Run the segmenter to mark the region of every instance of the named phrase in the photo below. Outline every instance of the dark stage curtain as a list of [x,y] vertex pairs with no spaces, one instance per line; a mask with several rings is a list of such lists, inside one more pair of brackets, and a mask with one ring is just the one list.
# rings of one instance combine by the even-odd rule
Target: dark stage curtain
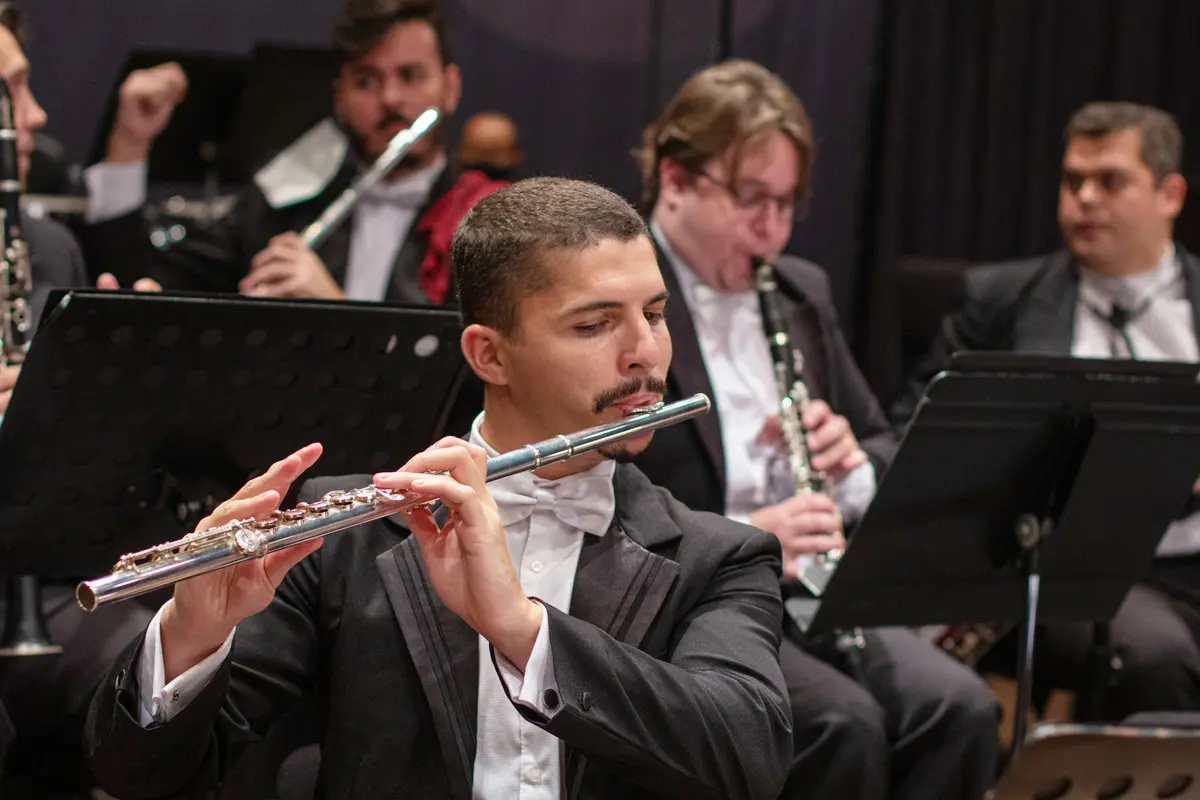
[[[1056,211],[1063,129],[1072,111],[1092,100],[1128,100],[1156,105],[1174,114],[1194,146],[1185,153],[1185,174],[1200,187],[1200,73],[1200,3],[1188,0],[887,0],[882,3],[881,75],[868,190],[865,301],[870,312],[860,316],[857,350],[875,390],[885,402],[898,388],[904,359],[913,357],[914,343],[930,332],[935,308],[901,308],[895,294],[899,289],[918,297],[954,297],[943,284],[958,260],[971,263],[1033,255],[1060,247]],[[1185,242],[1200,246],[1198,199],[1192,198],[1178,229]],[[924,269],[906,271],[915,262]]]

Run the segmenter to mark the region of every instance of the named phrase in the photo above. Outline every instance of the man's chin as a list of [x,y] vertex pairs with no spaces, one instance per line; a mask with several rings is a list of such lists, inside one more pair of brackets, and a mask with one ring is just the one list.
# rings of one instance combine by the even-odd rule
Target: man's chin
[[607,458],[619,463],[625,464],[634,462],[648,447],[653,436],[653,431],[623,441],[608,447],[600,449],[600,453]]

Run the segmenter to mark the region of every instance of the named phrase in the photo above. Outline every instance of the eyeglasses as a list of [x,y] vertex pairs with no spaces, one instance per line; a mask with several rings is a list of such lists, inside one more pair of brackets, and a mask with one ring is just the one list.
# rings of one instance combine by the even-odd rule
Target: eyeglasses
[[796,197],[792,194],[781,196],[775,195],[760,188],[749,186],[738,187],[714,176],[703,169],[690,170],[699,177],[703,177],[726,192],[733,201],[736,207],[749,215],[758,215],[768,210],[774,212],[777,216],[803,220],[808,215],[808,206],[807,202],[798,205]]

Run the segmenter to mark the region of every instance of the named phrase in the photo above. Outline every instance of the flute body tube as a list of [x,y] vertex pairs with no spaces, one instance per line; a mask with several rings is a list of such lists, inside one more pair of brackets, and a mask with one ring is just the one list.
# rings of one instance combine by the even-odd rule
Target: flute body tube
[[[434,498],[414,492],[398,492],[372,486],[330,493],[314,503],[299,503],[295,508],[276,511],[265,520],[239,520],[151,548],[122,556],[109,575],[78,584],[76,595],[78,603],[85,610],[128,599],[295,545],[419,506],[433,504]],[[487,459],[487,481],[491,481],[557,463],[708,412],[712,402],[703,393],[668,404],[660,403],[618,421],[541,441]]]

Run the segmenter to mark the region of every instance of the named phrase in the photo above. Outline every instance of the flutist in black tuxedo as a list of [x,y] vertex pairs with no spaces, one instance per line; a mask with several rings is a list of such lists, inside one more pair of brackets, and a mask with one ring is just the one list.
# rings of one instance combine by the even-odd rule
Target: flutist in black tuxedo
[[[1183,139],[1176,121],[1159,109],[1123,103],[1096,103],[1080,109],[1067,124],[1058,213],[1065,250],[1037,258],[970,269],[966,277],[967,303],[945,319],[931,350],[890,412],[898,429],[907,424],[926,385],[959,350],[1005,350],[1096,358],[1131,358],[1185,361],[1199,361],[1197,338],[1200,333],[1200,260],[1173,240],[1173,226],[1187,189],[1180,173]],[[1135,586],[1111,623],[1111,643],[1122,665],[1096,714],[1115,721],[1139,711],[1200,709],[1200,517],[1194,497],[1187,509],[1182,497],[1180,518],[1165,532],[1149,575]],[[1038,639],[1034,676],[1038,695],[1056,687],[1087,691],[1092,633],[1089,624],[1048,624]],[[1010,669],[1014,635],[984,666]],[[1119,536],[1119,531],[1103,531],[1097,534]]]
[[432,106],[446,118],[455,112],[461,92],[461,76],[448,47],[447,24],[433,0],[347,0],[335,24],[333,40],[342,64],[334,89],[334,113],[272,159],[236,199],[231,210],[208,230],[195,229],[181,242],[154,248],[140,210],[145,202],[147,153],[186,91],[186,77],[176,63],[132,72],[120,89],[119,104],[105,159],[84,172],[89,192],[88,224],[80,234],[92,268],[106,268],[123,280],[148,274],[168,289],[243,293],[253,295],[439,304],[452,299],[447,251],[453,230],[471,205],[480,197],[503,184],[476,170],[462,171],[447,157],[443,122],[423,137],[390,175],[363,196],[350,218],[312,251],[296,233],[310,223],[384,152],[390,140]]
[[[843,521],[853,522],[866,507],[897,443],[838,329],[826,276],[816,265],[779,254],[789,238],[797,208],[808,192],[814,153],[812,128],[799,100],[777,76],[750,62],[729,62],[701,71],[685,84],[646,133],[642,156],[644,195],[671,300],[667,315],[677,358],[668,379],[671,397],[711,391],[718,412],[663,431],[638,462],[644,471],[692,507],[721,513],[773,533],[781,542],[788,585],[795,586],[798,559],[844,546]],[[977,676],[905,630],[867,630],[862,686],[784,636],[780,657],[792,704],[795,756],[784,797],[886,798],[981,798],[996,776],[998,708],[990,690]],[[755,255],[774,260],[778,274],[778,297],[792,341],[802,354],[802,375],[815,399],[803,414],[813,466],[826,472],[837,487],[837,503],[818,493],[801,494],[787,467],[778,423],[779,401],[751,267]]]
[[[514,184],[481,200],[463,221],[451,246],[464,322],[463,355],[486,385],[485,407],[466,440],[444,439],[392,473],[374,475],[375,485],[438,497],[450,511],[442,527],[424,507],[181,583],[150,627],[118,660],[96,696],[89,722],[88,747],[105,790],[127,799],[206,789],[297,696],[316,694],[324,710],[319,796],[346,798],[775,798],[792,754],[788,708],[777,656],[780,614],[778,542],[760,531],[684,507],[627,462],[650,442],[649,433],[572,460],[484,484],[486,456],[623,417],[661,398],[672,346],[663,317],[666,292],[650,235],[634,208],[595,184],[538,178]],[[219,508],[211,522],[267,513],[320,452],[314,444],[281,461]],[[307,498],[372,482],[366,475],[311,482],[301,492]]]

